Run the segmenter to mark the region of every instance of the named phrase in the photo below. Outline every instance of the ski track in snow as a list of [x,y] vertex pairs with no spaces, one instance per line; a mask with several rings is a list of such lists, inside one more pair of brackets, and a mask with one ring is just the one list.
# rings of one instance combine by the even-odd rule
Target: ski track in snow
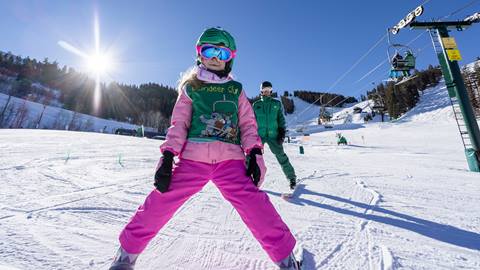
[[[9,207],[5,207],[1,210],[5,210],[13,212],[17,212],[17,214],[28,214],[28,218],[31,218],[33,213],[48,210],[82,210],[82,207],[66,207],[60,208],[58,207],[73,203],[113,193],[120,192],[139,185],[138,183],[132,185],[130,180],[126,183],[119,183],[87,188],[63,194],[50,196],[40,199],[21,202]],[[114,208],[84,207],[84,211],[91,210],[109,210],[121,211],[120,209]],[[0,217],[0,220],[13,217],[16,215],[6,215]]]
[[382,254],[381,261],[380,269],[385,270],[389,270],[393,269],[393,260],[394,260],[393,256],[387,247],[383,246],[381,246],[381,250]]
[[[364,220],[356,222],[354,230],[346,235],[344,239],[335,245],[334,249],[316,266],[320,269],[324,267],[335,269],[345,269],[346,265],[344,264],[351,258],[351,254],[356,254],[360,253],[361,257],[361,261],[356,261],[354,265],[347,266],[350,268],[365,269],[378,269],[373,264],[374,260],[379,260],[378,255],[375,255],[371,241],[372,242],[368,228],[370,221]],[[365,200],[370,207],[364,210],[363,215],[367,215],[371,213],[376,205],[380,202],[380,195],[376,192],[366,187],[363,181],[357,180],[349,197],[351,200],[360,198]],[[339,173],[338,175],[342,176],[346,174]]]

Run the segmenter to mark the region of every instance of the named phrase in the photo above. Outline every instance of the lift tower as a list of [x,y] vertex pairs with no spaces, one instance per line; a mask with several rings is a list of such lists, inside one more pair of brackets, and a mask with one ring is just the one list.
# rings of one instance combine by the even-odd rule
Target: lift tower
[[474,23],[480,22],[480,13],[476,13],[462,21],[444,21],[422,22],[413,21],[417,17],[423,13],[423,7],[420,6],[410,13],[393,28],[392,33],[397,34],[401,28],[409,26],[413,29],[427,29],[429,33],[442,70],[459,131],[463,144],[468,166],[471,171],[480,172],[480,133],[479,128],[471,102],[468,95],[458,62],[461,58],[460,52],[453,37],[449,37],[449,31],[454,28],[458,31],[462,31],[469,27]]
[[413,29],[428,29],[432,40],[433,45],[439,61],[448,91],[462,141],[469,168],[471,171],[480,172],[480,133],[479,128],[471,102],[468,95],[458,62],[461,58],[461,56],[454,38],[449,36],[449,30],[454,29],[462,31],[473,24],[473,21],[438,21],[436,22],[412,22],[409,26]]

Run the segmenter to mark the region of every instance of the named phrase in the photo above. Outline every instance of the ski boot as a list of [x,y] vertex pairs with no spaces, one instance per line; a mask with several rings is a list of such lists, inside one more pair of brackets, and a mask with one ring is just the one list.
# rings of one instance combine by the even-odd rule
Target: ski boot
[[294,196],[294,194],[296,186],[296,179],[294,178],[289,180],[290,182],[290,186],[289,184],[290,191],[285,193],[282,193],[281,196],[284,199],[288,201],[290,199]]
[[128,253],[121,247],[120,247],[117,252],[113,262],[109,270],[134,270],[135,263],[137,258],[139,254],[132,254]]
[[279,262],[276,262],[276,263],[279,268],[279,270],[298,270],[302,269],[300,267],[301,265],[299,261],[297,261],[293,253],[293,251],[288,257]]
[[296,186],[297,182],[296,184],[296,179],[294,178],[290,179],[289,178],[290,183],[290,187],[289,185],[291,191],[293,192],[295,190]]

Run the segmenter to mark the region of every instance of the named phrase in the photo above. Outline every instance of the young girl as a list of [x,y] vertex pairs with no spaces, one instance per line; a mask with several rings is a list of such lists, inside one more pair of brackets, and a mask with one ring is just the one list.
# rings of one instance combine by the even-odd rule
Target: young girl
[[[180,206],[211,180],[238,212],[247,226],[269,256],[281,269],[296,269],[292,251],[297,242],[272,205],[267,195],[256,186],[260,186],[266,170],[262,159],[262,144],[257,132],[257,126],[251,106],[240,83],[233,80],[230,75],[236,52],[236,46],[233,37],[226,31],[220,28],[210,28],[203,32],[197,42],[197,66],[182,78],[179,85],[179,97],[174,108],[170,127],[165,142],[160,148],[163,156],[160,160],[155,176],[155,189],[151,192],[121,233],[119,239],[121,244],[110,270],[132,270],[138,256],[146,247],[149,242],[169,220]],[[180,162],[173,164],[174,156],[178,156]],[[248,166],[244,165],[247,154]]]

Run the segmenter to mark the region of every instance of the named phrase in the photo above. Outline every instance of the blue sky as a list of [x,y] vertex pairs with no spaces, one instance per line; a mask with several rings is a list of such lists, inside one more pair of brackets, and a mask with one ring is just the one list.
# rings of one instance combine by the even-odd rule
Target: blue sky
[[[48,58],[81,71],[85,63],[81,58],[59,46],[58,41],[65,41],[84,51],[92,51],[94,47],[93,24],[94,14],[98,14],[102,49],[114,52],[116,67],[112,75],[113,80],[123,83],[134,84],[153,82],[174,86],[181,72],[194,64],[195,54],[194,45],[201,32],[207,27],[222,26],[236,38],[238,51],[233,70],[236,77],[243,84],[248,96],[257,95],[260,82],[267,79],[272,82],[276,91],[295,90],[329,91],[347,95],[358,96],[371,88],[372,84],[386,78],[389,65],[383,65],[370,75],[359,81],[367,73],[386,59],[387,41],[383,41],[346,76],[342,77],[386,32],[386,28],[394,25],[410,11],[424,1],[382,1],[378,0],[364,1],[341,0],[331,1],[310,0],[298,1],[289,0],[247,1],[112,1],[48,1],[0,0],[0,28],[2,32],[0,50],[40,59]],[[461,64],[469,63],[480,55],[480,23],[463,32],[451,32],[457,41],[463,57]],[[425,12],[419,20],[428,20],[445,16],[471,2],[471,0],[432,0],[425,4]],[[418,68],[437,63],[428,35],[424,34],[410,45],[415,50],[423,49],[418,55]],[[396,43],[408,43],[419,35],[422,31],[406,29],[394,38]],[[462,19],[467,15],[480,11],[480,1],[476,1],[466,9],[450,17],[451,20]]]

